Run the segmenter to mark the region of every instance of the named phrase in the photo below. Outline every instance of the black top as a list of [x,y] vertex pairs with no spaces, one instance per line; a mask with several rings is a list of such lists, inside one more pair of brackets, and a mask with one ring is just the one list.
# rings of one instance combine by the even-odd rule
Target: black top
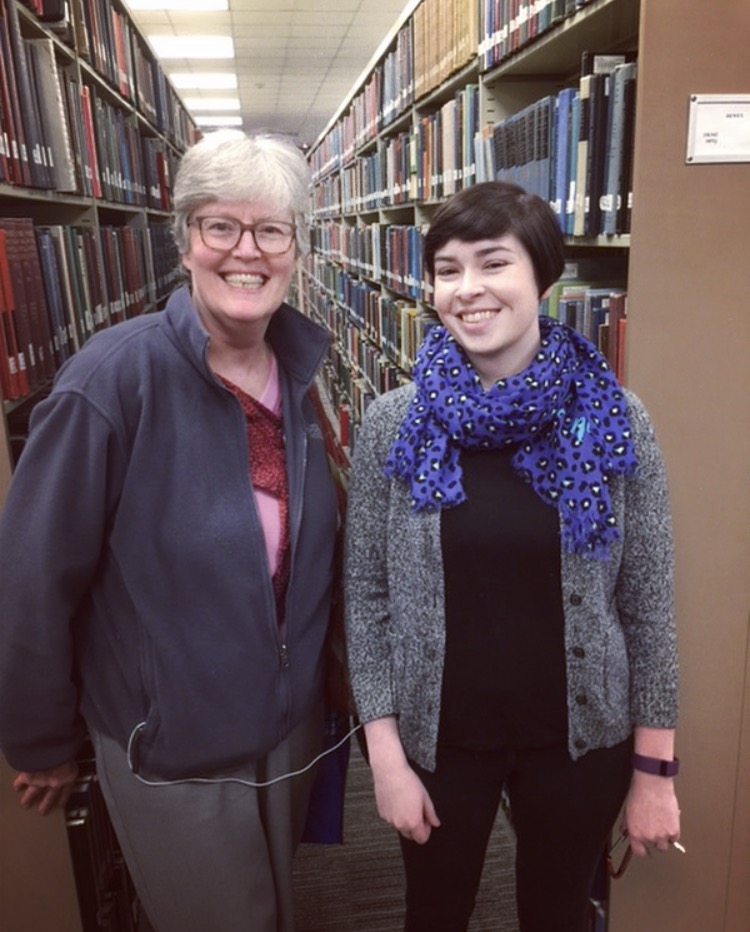
[[447,644],[442,693],[440,744],[477,750],[549,746],[567,742],[567,727],[564,630],[561,590],[559,521],[557,510],[543,503],[531,487],[514,473],[511,463],[512,451],[463,451],[460,457],[467,502],[443,510],[441,527],[446,593]]

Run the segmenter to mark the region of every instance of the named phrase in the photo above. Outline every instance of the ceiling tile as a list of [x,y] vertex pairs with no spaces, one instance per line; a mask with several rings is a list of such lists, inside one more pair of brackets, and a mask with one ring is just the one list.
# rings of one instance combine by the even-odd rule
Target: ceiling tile
[[408,0],[230,0],[230,12],[186,13],[157,11],[132,13],[144,34],[179,35],[234,35],[236,57],[232,60],[168,60],[164,70],[234,71],[239,77],[239,92],[245,131],[259,129],[293,135],[302,144],[313,144],[405,9]]

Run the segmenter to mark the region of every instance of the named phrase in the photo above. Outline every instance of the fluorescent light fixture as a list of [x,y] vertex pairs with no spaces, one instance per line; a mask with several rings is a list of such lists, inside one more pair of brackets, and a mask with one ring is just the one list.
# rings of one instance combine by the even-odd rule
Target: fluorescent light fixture
[[182,90],[223,90],[236,89],[238,85],[237,75],[233,73],[222,73],[218,72],[212,73],[173,72],[169,74],[170,79],[175,88]]
[[243,121],[241,116],[202,115],[193,117],[196,123],[201,126],[225,127],[236,126],[242,126]]
[[186,108],[192,111],[200,110],[213,111],[227,111],[240,110],[240,102],[238,98],[194,97],[184,97],[183,102]]
[[228,10],[228,0],[125,0],[127,6],[134,11],[210,12]]
[[155,35],[147,37],[159,59],[180,58],[190,59],[195,58],[217,59],[234,57],[234,48],[232,36],[216,36]]

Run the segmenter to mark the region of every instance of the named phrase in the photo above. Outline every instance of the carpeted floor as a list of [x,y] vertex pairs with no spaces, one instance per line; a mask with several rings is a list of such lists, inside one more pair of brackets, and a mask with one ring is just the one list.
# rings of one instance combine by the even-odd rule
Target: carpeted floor
[[[356,743],[352,742],[345,806],[344,844],[339,846],[323,845],[301,845],[295,868],[297,932],[393,932],[401,932],[403,918],[403,873],[399,846],[395,832],[380,820],[376,811],[369,772]],[[488,851],[483,878],[470,932],[517,932],[512,861],[515,842],[504,818],[500,814]]]

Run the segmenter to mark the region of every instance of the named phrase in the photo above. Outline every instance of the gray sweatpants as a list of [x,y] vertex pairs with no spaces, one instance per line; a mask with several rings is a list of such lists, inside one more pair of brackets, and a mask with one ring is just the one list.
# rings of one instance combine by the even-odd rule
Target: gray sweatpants
[[[166,786],[145,786],[129,769],[124,750],[106,735],[93,734],[99,780],[118,839],[142,905],[156,932],[293,932],[292,859],[304,827],[313,770],[260,790],[237,783],[172,783]],[[222,775],[259,783],[304,767],[319,752],[322,733],[321,714],[311,715],[288,738],[261,761]]]

